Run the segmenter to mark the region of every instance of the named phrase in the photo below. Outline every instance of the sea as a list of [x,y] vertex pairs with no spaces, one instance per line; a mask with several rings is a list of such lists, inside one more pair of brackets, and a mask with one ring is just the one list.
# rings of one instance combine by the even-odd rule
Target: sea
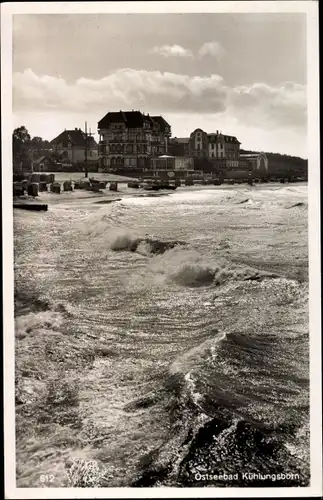
[[78,197],[77,193],[50,194],[48,212],[14,211],[16,435],[16,478],[18,487],[265,487],[308,486],[310,479],[309,453],[308,208],[308,188],[306,183],[180,187],[176,191],[151,193],[119,186],[118,201],[111,202],[111,194]]

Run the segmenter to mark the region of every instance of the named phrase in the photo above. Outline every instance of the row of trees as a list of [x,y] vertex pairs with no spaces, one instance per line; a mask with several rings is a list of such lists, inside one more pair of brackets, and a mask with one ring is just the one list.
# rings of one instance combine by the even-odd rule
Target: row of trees
[[39,156],[44,153],[50,151],[51,147],[49,141],[45,140],[38,136],[32,137],[25,126],[21,126],[13,130],[12,138],[13,156],[14,160],[18,160],[31,159],[35,156]]

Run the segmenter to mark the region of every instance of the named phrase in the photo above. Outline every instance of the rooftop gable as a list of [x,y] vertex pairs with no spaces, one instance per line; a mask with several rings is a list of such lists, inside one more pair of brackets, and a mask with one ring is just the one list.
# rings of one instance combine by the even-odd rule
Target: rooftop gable
[[152,116],[146,115],[139,111],[124,111],[120,110],[119,112],[108,112],[98,123],[98,129],[104,129],[109,128],[110,125],[114,123],[122,123],[128,128],[142,128],[145,122],[152,126],[157,125],[161,131],[165,131],[166,128],[170,126],[162,116]]
[[[50,144],[55,145],[62,143],[70,143],[74,146],[85,147],[86,141],[86,136],[84,132],[80,129],[77,128],[73,130],[65,130],[50,142]],[[94,148],[98,146],[95,140],[92,136],[88,136],[87,140],[87,144],[89,148]]]

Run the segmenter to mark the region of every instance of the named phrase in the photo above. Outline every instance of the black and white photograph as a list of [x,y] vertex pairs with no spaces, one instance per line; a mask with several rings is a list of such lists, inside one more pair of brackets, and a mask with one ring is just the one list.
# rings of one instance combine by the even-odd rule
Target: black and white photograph
[[318,109],[318,2],[240,2],[52,2],[2,4],[2,160],[5,384],[6,498],[221,497],[312,496],[321,496],[320,290],[319,197],[320,171]]

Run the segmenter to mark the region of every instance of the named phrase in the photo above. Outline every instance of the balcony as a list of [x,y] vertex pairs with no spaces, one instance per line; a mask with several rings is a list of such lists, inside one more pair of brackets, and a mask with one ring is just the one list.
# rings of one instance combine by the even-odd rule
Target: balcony
[[112,138],[111,140],[107,141],[107,143],[112,144],[146,144],[151,142],[146,139],[139,138],[137,139],[120,139]]

